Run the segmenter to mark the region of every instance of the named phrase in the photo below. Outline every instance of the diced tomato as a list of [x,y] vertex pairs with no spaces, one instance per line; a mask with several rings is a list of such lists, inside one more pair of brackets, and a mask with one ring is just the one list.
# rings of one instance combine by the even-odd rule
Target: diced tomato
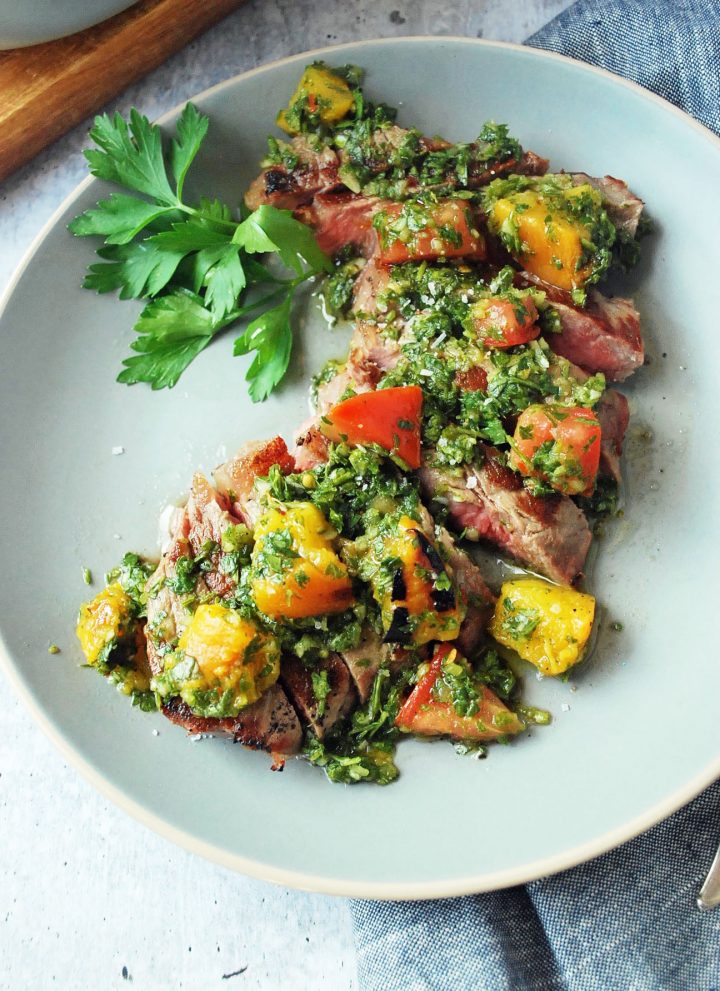
[[476,391],[487,392],[488,378],[486,370],[478,365],[465,371],[460,371],[456,373],[454,381],[458,388],[463,391],[472,392]]
[[471,310],[472,325],[485,347],[502,349],[526,343],[538,337],[541,329],[537,323],[538,313],[532,300],[527,296],[522,302],[514,303],[510,300],[499,298],[488,298],[475,303]]
[[[444,257],[471,257],[479,261],[486,257],[486,246],[484,238],[474,225],[467,203],[461,200],[449,200],[427,207],[417,207],[407,204],[389,203],[375,215],[381,219],[379,261],[384,264],[395,264]],[[427,221],[426,226],[418,227],[425,217]]]
[[420,467],[421,419],[423,396],[421,388],[417,386],[402,386],[361,393],[346,400],[333,408],[321,421],[321,429],[324,435],[336,442],[344,439],[351,445],[375,443],[398,455],[411,469]]
[[421,706],[425,705],[430,701],[433,687],[441,672],[444,658],[454,649],[451,645],[446,643],[438,646],[427,671],[420,679],[400,710],[395,721],[396,726],[400,727],[409,728]]
[[542,479],[558,491],[569,495],[590,494],[593,490],[598,469],[601,449],[601,427],[596,415],[591,409],[580,407],[567,407],[546,404],[530,406],[520,414],[515,430],[510,458],[510,465],[524,475]]
[[446,643],[438,646],[427,671],[420,679],[396,717],[395,726],[421,736],[448,736],[457,740],[488,741],[503,736],[520,732],[525,728],[523,723],[487,686],[476,683],[477,699],[477,711],[472,715],[459,715],[451,701],[441,701],[434,697],[434,690],[446,659],[455,660],[457,652],[452,644]]

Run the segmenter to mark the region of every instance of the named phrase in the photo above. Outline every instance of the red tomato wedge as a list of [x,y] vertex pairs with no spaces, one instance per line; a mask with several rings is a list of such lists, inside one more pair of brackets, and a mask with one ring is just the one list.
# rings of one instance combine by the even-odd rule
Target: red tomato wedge
[[520,732],[525,728],[523,722],[486,686],[477,684],[477,710],[473,716],[458,715],[451,703],[439,701],[433,698],[433,689],[442,671],[444,661],[452,653],[453,660],[457,652],[451,644],[441,644],[436,650],[427,672],[421,678],[400,710],[394,723],[397,727],[422,736],[448,736],[454,739],[481,742]]
[[521,303],[515,304],[509,300],[498,298],[488,298],[475,303],[471,310],[472,327],[485,347],[502,349],[526,343],[537,338],[541,332],[537,323],[538,313],[532,300],[528,297]]
[[543,479],[559,492],[570,495],[592,494],[598,469],[601,450],[601,426],[594,412],[590,408],[549,405],[532,405],[523,411],[518,418],[509,460],[512,467],[527,476]]
[[327,413],[321,421],[321,432],[332,441],[346,440],[351,445],[375,443],[396,454],[412,469],[420,468],[421,422],[423,395],[420,386],[402,386],[361,393],[342,402]]
[[409,696],[399,711],[394,724],[399,727],[410,728],[421,706],[425,705],[430,702],[433,687],[442,669],[442,663],[444,659],[454,648],[448,644],[442,644],[437,647],[434,655],[430,663],[428,671],[422,676]]
[[407,217],[408,206],[398,203],[390,203],[378,212],[382,220],[380,240],[379,261],[384,264],[395,264],[439,258],[470,257],[482,261],[486,256],[486,245],[482,234],[476,229],[466,202],[461,200],[448,200],[422,209],[427,219],[426,225],[418,229],[418,224],[423,222],[415,216]]

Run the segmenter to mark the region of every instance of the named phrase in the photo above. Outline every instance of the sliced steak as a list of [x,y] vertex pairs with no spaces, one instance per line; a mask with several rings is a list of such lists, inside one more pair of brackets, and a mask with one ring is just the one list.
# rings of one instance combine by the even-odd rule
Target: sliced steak
[[365,627],[361,640],[357,647],[345,651],[340,655],[349,671],[361,702],[367,701],[376,676],[381,667],[387,667],[394,673],[410,661],[412,656],[403,648],[398,645],[384,643],[380,636],[370,627]]
[[397,151],[403,146],[412,145],[420,157],[430,152],[444,149],[450,147],[450,143],[442,139],[424,137],[415,130],[407,129],[395,124],[385,124],[366,136],[362,132],[367,125],[362,122],[359,126],[362,136],[360,142],[350,139],[340,153],[340,158],[343,164],[347,164],[350,168],[357,167],[374,175],[378,175],[393,167]]
[[366,258],[374,254],[378,246],[378,237],[372,223],[375,214],[385,202],[376,197],[367,197],[344,191],[318,194],[309,204],[299,207],[295,212],[296,218],[312,228],[318,243],[322,250],[331,256],[347,245],[352,245]]
[[601,193],[606,211],[611,220],[616,227],[633,239],[636,235],[639,221],[644,208],[644,201],[632,193],[625,182],[610,176],[599,178],[592,177],[584,173],[574,173],[570,176],[575,185],[589,184]]
[[205,584],[212,593],[225,597],[234,590],[235,582],[234,577],[222,573],[218,566],[222,551],[220,546],[223,533],[231,526],[240,522],[240,518],[232,513],[229,499],[213,487],[201,473],[195,473],[186,509],[189,526],[188,539],[193,557],[205,551],[209,543],[215,546],[209,557],[212,565],[205,574]]
[[495,597],[486,584],[479,568],[466,552],[457,546],[455,540],[445,528],[440,528],[438,541],[443,555],[451,571],[454,584],[467,603],[467,612],[459,633],[456,643],[461,652],[470,656],[485,641],[487,628],[494,610]]
[[[193,598],[203,600],[213,595],[226,596],[235,590],[235,578],[219,571],[220,542],[227,527],[239,522],[240,517],[232,512],[229,496],[216,490],[202,474],[194,475],[187,506],[172,513],[164,552],[157,568],[147,583],[148,595],[146,634],[148,662],[153,675],[162,674],[164,655],[173,648],[192,618],[192,612],[185,607],[182,597],[166,583],[176,577],[178,558],[208,553],[208,545],[215,546],[209,555],[210,567],[195,581]],[[282,689],[276,685],[271,688],[255,703],[231,718],[215,719],[198,716],[179,698],[170,699],[163,706],[163,712],[172,722],[182,725],[191,733],[214,733],[227,735],[249,747],[267,750],[275,754],[292,754],[298,751],[301,739],[301,728],[296,714]],[[264,469],[266,464],[258,450],[246,453],[246,462]],[[283,442],[282,449],[270,442],[274,464],[276,455],[289,457]]]
[[[282,662],[281,673],[281,680],[286,691],[304,722],[308,724],[318,739],[323,739],[327,732],[355,706],[355,694],[348,669],[337,654],[332,654],[326,659],[321,661],[313,668],[305,666],[301,660],[293,655],[285,655]],[[312,673],[320,674],[326,672],[329,691],[323,702],[318,700],[313,689]]]
[[375,321],[357,320],[351,341],[347,360],[332,379],[319,387],[317,394],[317,406],[319,414],[324,414],[339,402],[344,392],[349,388],[358,393],[374,390],[383,375],[395,366],[402,353],[399,342],[383,336],[380,326]]
[[163,714],[172,722],[183,727],[191,734],[209,734],[230,736],[233,740],[253,749],[265,750],[276,756],[288,756],[298,753],[302,739],[302,729],[297,715],[282,687],[276,684],[266,691],[259,700],[240,712],[237,716],[217,719],[202,717],[194,714],[188,705],[179,698],[173,698],[163,705]]
[[613,389],[609,389],[602,396],[595,409],[601,428],[601,451],[600,472],[614,479],[617,483],[621,483],[620,457],[622,453],[623,442],[629,421],[629,408],[627,399],[623,394]]
[[389,268],[378,263],[376,259],[370,259],[366,263],[356,280],[353,289],[353,295],[352,314],[357,317],[380,317],[389,311],[380,299],[389,287],[391,277]]
[[327,461],[329,440],[322,434],[317,424],[317,418],[313,417],[301,426],[295,438],[295,447],[293,454],[297,471],[307,471]]
[[292,210],[311,201],[316,194],[339,185],[338,174],[339,160],[337,154],[330,148],[314,149],[306,136],[299,135],[290,142],[290,151],[297,157],[297,164],[292,170],[281,164],[274,164],[264,169],[251,184],[245,196],[245,203],[251,211],[263,205],[271,205],[278,208]]
[[589,294],[587,306],[582,309],[554,299],[553,304],[559,315],[563,332],[548,335],[547,342],[553,350],[590,373],[602,372],[608,381],[623,381],[644,363],[644,347],[640,329],[640,318],[632,300],[618,297],[608,298],[593,289]]
[[[148,660],[152,673],[156,675],[163,671],[163,656],[174,644],[190,621],[192,613],[185,607],[182,597],[167,585],[166,580],[175,578],[177,560],[181,557],[197,555],[209,541],[219,542],[226,526],[238,520],[228,513],[223,499],[200,473],[194,476],[190,496],[185,508],[173,510],[163,552],[157,568],[146,584],[148,595],[146,632]],[[224,595],[233,590],[234,581],[214,568],[196,579],[194,593],[202,599],[212,594]],[[217,564],[219,554],[215,550],[211,556]]]
[[472,189],[487,185],[495,179],[514,174],[533,175],[544,175],[547,171],[549,164],[549,160],[541,157],[531,151],[523,152],[520,159],[512,158],[496,163],[489,167],[485,167],[477,162],[471,163],[469,171],[467,186]]
[[163,658],[182,633],[190,621],[192,615],[184,606],[178,595],[165,585],[165,579],[175,577],[174,563],[169,556],[164,555],[155,571],[148,581],[147,623],[145,628],[148,664],[153,675],[159,675],[163,670]]
[[261,511],[255,492],[255,482],[257,478],[266,476],[272,466],[277,465],[285,475],[295,470],[294,460],[288,451],[285,441],[279,436],[267,441],[254,441],[244,444],[231,459],[218,467],[212,472],[219,491],[231,502],[233,512],[249,526],[253,527]]
[[519,476],[502,464],[497,451],[488,446],[482,464],[453,469],[433,467],[430,458],[420,472],[420,483],[425,496],[446,505],[452,525],[471,539],[486,539],[533,570],[559,583],[570,584],[582,570],[591,540],[591,533],[585,516],[572,500],[564,496],[534,497],[525,489]]

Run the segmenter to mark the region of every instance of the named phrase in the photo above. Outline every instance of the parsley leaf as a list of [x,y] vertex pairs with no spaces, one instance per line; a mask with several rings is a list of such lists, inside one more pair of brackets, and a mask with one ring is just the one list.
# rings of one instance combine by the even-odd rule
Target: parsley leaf
[[[300,276],[304,270],[303,262],[314,272],[331,271],[332,265],[329,259],[320,249],[311,230],[305,225],[293,218],[290,211],[277,209],[263,204],[239,226],[236,236],[240,238],[241,243],[246,239],[253,243],[271,243],[274,247],[250,247],[246,244],[246,251],[261,251],[276,250],[283,264],[292,269]],[[264,237],[259,236],[258,227],[262,230]]]
[[267,311],[251,322],[243,334],[235,340],[234,355],[243,355],[255,351],[256,355],[246,375],[246,380],[249,384],[249,393],[254,402],[264,401],[283,377],[289,364],[292,346],[292,333],[290,325],[290,317],[292,296],[289,291],[282,302],[277,306]]
[[123,360],[125,368],[118,376],[118,381],[126,384],[149,383],[154,390],[173,387],[182,373],[192,361],[212,340],[212,336],[165,340],[149,336],[145,336],[137,339],[132,345],[133,349],[143,353]]
[[176,126],[178,137],[172,141],[170,158],[173,175],[176,182],[177,196],[182,197],[184,182],[189,168],[196,156],[207,133],[209,123],[209,119],[200,114],[192,103],[188,103],[183,110]]
[[133,108],[130,112],[130,126],[118,112],[111,119],[106,113],[97,117],[89,135],[99,148],[86,150],[84,154],[90,166],[91,173],[97,177],[145,194],[164,206],[177,206],[180,200],[169,185],[164,161],[160,128],[150,123],[148,119]]
[[217,261],[208,271],[205,276],[204,281],[206,287],[205,302],[216,320],[220,320],[232,311],[247,282],[244,270],[239,258],[239,249],[233,245],[228,245],[223,250]]
[[82,287],[103,293],[119,289],[120,299],[139,298],[157,295],[171,280],[183,256],[181,252],[163,251],[155,247],[149,240],[122,245],[110,246],[98,250],[98,255],[107,261],[90,266]]
[[[186,176],[206,137],[210,121],[189,103],[178,118],[175,137],[165,146],[160,128],[133,109],[127,122],[120,114],[98,116],[89,134],[97,147],[84,152],[93,175],[128,189],[132,195],[114,192],[72,221],[68,228],[75,236],[100,236],[105,242],[97,251],[100,261],[90,266],[82,286],[99,293],[117,291],[121,299],[145,298],[149,301],[135,327],[138,336],[131,345],[134,354],[125,359],[117,381],[128,384],[146,382],[156,389],[173,387],[192,360],[228,325],[269,304],[235,342],[235,354],[256,353],[246,376],[253,401],[261,401],[277,386],[288,368],[292,346],[291,311],[294,291],[302,282],[332,267],[308,228],[286,211],[264,206],[249,214],[241,207],[239,216],[218,199],[201,198],[195,206],[183,201]],[[257,256],[268,253],[274,254],[294,276],[284,279],[269,270]],[[243,305],[245,291],[261,285],[271,285],[272,291]]]
[[126,244],[139,234],[143,229],[160,216],[171,211],[173,207],[164,207],[122,194],[112,194],[107,200],[100,200],[94,209],[89,210],[75,219],[69,226],[70,231],[78,236],[97,235],[104,236],[107,244]]

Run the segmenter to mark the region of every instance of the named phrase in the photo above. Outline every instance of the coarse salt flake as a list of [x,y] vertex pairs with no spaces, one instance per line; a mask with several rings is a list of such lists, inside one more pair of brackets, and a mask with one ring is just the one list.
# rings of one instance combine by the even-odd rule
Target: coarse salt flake
[[561,706],[561,711],[566,712],[570,711],[570,705],[566,703],[562,703]]
[[112,447],[112,455],[116,456],[121,455],[125,453],[125,448],[121,445],[117,445]]
[[474,474],[467,478],[466,487],[469,489],[476,489],[478,482],[477,478]]

